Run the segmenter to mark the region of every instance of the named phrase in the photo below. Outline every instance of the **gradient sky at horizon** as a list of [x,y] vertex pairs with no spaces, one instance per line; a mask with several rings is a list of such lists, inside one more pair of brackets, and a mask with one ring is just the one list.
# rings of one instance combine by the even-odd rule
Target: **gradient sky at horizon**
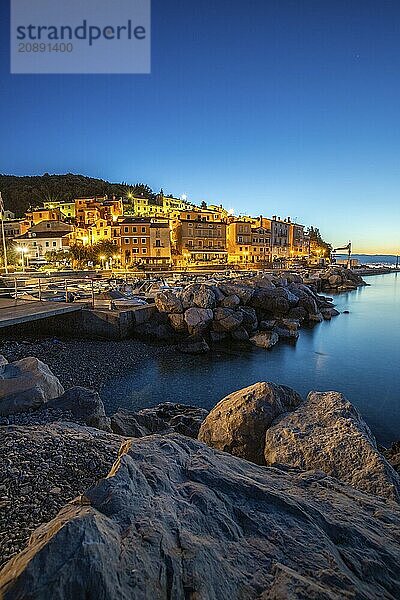
[[336,246],[352,241],[355,252],[397,253],[400,249],[399,229],[400,153],[400,2],[384,0],[251,0],[201,0],[152,0],[152,75],[59,75],[9,75],[9,14],[6,2],[2,2],[0,28],[2,49],[0,61],[1,76],[0,107],[1,114],[0,173],[22,175],[75,172],[112,181],[144,182],[178,196],[185,192],[193,202],[221,203],[238,213],[291,216],[300,222],[319,226],[324,236]]

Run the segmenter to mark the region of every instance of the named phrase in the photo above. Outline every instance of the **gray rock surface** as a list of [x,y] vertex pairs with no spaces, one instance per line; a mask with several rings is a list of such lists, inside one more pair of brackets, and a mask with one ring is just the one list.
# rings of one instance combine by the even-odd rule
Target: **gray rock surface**
[[400,480],[399,476],[378,450],[374,436],[354,406],[339,392],[311,392],[304,403],[300,404],[296,411],[286,415],[275,425],[267,430],[265,444],[265,460],[268,465],[283,464],[304,469],[317,469],[348,483],[361,490],[400,501]]
[[106,431],[110,431],[110,424],[105,412],[104,405],[98,393],[92,390],[82,387],[77,386],[69,389],[61,396],[55,399],[48,401],[44,406],[48,409],[53,409],[72,414],[72,418],[91,427]]
[[105,599],[170,600],[198,600],[313,599],[395,600],[398,596],[400,577],[398,566],[400,518],[399,506],[362,493],[319,472],[292,473],[270,468],[262,468],[226,454],[216,452],[196,441],[174,435],[165,437],[154,436],[127,443],[109,476],[66,507],[48,524],[43,526],[32,535],[28,548],[3,569],[0,579],[4,600],[27,598],[38,600]]
[[56,376],[52,373],[47,365],[34,357],[29,357],[13,362],[0,365],[0,415],[3,416],[25,412],[32,409],[36,409],[50,399],[55,398],[63,394],[64,389]]
[[166,402],[153,407],[136,411],[132,411],[120,408],[111,418],[111,427],[114,433],[127,437],[141,437],[157,433],[163,434],[172,433],[178,433],[190,437],[197,438],[201,424],[208,414],[208,410],[193,406],[174,403]]
[[259,464],[265,464],[264,456],[265,436],[267,429],[278,415],[294,409],[298,406],[302,399],[295,391],[287,387],[267,382],[260,382],[233,393],[221,400],[210,412],[202,424],[199,433],[199,439],[212,447]]
[[169,290],[165,290],[157,293],[155,299],[155,304],[159,312],[166,313],[182,313],[183,311],[182,302],[173,291]]
[[215,331],[231,331],[235,329],[241,325],[243,321],[243,313],[239,310],[235,310],[228,308],[219,307],[214,310],[214,316],[213,327]]
[[210,309],[193,307],[186,310],[184,314],[184,318],[187,325],[188,329],[190,335],[194,334],[197,335],[203,333],[210,326],[213,319],[213,311]]

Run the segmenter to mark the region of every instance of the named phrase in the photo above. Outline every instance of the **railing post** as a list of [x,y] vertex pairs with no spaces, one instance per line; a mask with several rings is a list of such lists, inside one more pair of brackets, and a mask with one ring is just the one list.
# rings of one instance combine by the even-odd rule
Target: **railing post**
[[17,302],[18,296],[18,287],[17,278],[15,278],[14,283],[15,299],[16,303]]
[[65,300],[67,304],[68,302],[68,284],[66,278],[65,280]]
[[38,282],[39,288],[39,301],[43,300],[42,299],[42,293],[41,284],[41,280],[40,277],[38,281],[39,283]]
[[96,308],[95,307],[95,301],[94,286],[94,282],[92,278],[91,283],[91,287],[92,303],[92,309]]

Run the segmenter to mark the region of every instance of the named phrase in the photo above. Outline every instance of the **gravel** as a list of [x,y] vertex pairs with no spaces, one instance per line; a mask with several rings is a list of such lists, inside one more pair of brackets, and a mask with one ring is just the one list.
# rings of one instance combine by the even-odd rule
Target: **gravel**
[[66,389],[76,385],[90,388],[100,392],[102,387],[106,382],[114,377],[138,370],[145,360],[170,354],[172,350],[168,345],[162,346],[159,342],[155,345],[148,344],[135,339],[119,340],[121,341],[72,339],[42,338],[44,339],[0,340],[0,352],[11,362],[29,356],[34,356],[46,363],[58,378]]
[[5,426],[0,428],[0,459],[2,467],[0,474],[0,566],[25,547],[31,534],[38,526],[51,520],[65,504],[84,492],[101,478],[106,476],[117,457],[122,437],[71,423],[55,423],[44,425]]

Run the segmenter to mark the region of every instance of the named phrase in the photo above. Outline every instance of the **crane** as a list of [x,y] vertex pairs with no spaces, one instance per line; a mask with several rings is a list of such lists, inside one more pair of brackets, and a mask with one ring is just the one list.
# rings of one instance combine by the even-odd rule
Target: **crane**
[[348,257],[347,262],[347,268],[350,268],[351,264],[351,251],[352,247],[351,245],[351,241],[349,241],[348,245],[344,246],[345,247],[340,247],[333,249],[333,253],[334,253],[338,252],[336,251],[347,250]]

